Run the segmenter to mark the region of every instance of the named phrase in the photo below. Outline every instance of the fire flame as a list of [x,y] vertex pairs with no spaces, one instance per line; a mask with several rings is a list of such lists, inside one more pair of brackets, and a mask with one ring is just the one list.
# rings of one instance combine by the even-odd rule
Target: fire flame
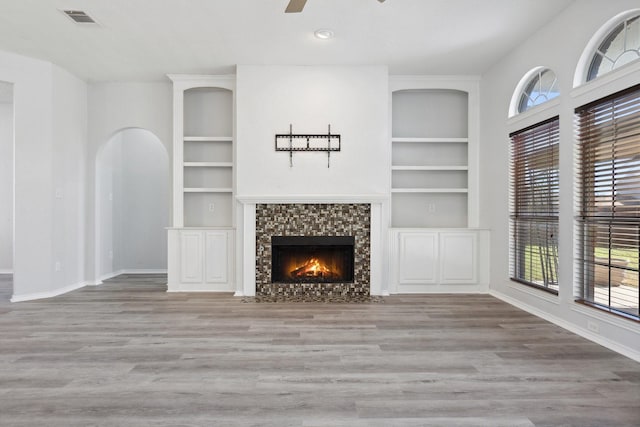
[[292,271],[291,272],[292,277],[323,277],[332,275],[331,270],[327,266],[323,264],[316,258],[310,258],[303,264]]

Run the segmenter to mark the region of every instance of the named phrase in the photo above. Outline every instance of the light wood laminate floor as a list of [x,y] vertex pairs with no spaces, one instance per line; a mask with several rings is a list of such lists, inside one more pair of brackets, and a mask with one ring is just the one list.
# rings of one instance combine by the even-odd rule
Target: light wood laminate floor
[[0,281],[0,426],[302,426],[306,427],[435,426],[640,426],[640,364],[486,295],[432,295],[387,297],[383,303],[343,304],[301,303],[246,303],[227,294],[167,294],[164,276],[120,276],[98,287],[87,288],[47,300],[10,304],[10,283],[5,276]]

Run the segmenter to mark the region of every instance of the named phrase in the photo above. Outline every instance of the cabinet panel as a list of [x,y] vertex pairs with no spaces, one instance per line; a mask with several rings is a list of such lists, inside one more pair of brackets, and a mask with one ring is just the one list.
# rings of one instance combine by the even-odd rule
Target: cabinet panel
[[199,232],[183,232],[181,235],[181,273],[180,277],[182,283],[199,283],[203,280],[202,257],[202,247],[203,249],[202,234]]
[[437,250],[437,233],[426,232],[424,233],[399,233],[399,266],[398,271],[400,284],[432,284],[437,282],[437,261],[438,257]]
[[477,235],[468,233],[444,232],[440,234],[440,282],[444,284],[468,284],[477,282]]
[[390,291],[400,293],[438,293],[486,292],[488,288],[488,232],[484,230],[460,230],[448,228],[444,229],[393,229],[390,236],[392,261],[390,268]]
[[227,282],[228,278],[227,270],[228,268],[228,251],[227,246],[228,236],[226,232],[205,232],[205,281],[209,283],[222,283]]

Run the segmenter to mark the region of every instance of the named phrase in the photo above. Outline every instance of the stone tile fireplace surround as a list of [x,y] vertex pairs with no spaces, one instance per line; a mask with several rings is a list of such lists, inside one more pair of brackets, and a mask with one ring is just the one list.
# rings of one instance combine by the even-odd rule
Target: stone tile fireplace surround
[[[301,296],[335,296],[358,297],[371,295],[371,204],[363,203],[315,203],[311,204],[289,203],[269,204],[256,204],[255,227],[255,282],[256,296],[296,297]],[[271,236],[355,236],[354,253],[354,283],[271,283]]]

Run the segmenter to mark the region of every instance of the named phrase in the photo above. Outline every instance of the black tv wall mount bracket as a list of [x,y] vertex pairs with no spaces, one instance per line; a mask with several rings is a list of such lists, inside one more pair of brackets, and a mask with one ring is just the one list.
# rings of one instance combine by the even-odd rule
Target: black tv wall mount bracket
[[327,167],[330,168],[330,158],[331,152],[336,152],[341,151],[341,139],[340,134],[331,134],[331,125],[328,124],[328,134],[293,134],[291,123],[288,134],[275,134],[275,151],[280,151],[289,152],[289,163],[291,168],[293,165],[293,152],[327,152]]

